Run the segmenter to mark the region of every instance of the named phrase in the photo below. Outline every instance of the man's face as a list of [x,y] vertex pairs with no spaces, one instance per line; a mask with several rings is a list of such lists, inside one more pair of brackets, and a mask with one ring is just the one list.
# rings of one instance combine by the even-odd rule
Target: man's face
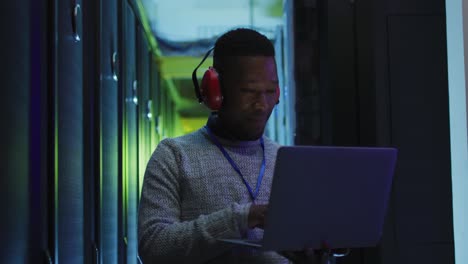
[[219,117],[225,126],[233,136],[240,140],[255,140],[262,136],[267,121],[276,103],[276,90],[278,86],[278,81],[275,61],[274,57],[258,56],[239,56],[229,60],[229,63],[222,74],[222,79],[223,103],[219,113]]

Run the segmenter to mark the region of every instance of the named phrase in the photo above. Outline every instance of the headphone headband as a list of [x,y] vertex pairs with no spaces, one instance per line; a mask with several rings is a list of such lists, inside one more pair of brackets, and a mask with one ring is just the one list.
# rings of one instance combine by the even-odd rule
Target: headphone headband
[[200,90],[197,77],[196,74],[197,70],[204,62],[210,54],[213,49],[214,51],[214,46],[207,51],[202,60],[194,70],[192,74],[192,80],[194,84],[195,93],[198,99],[199,103],[203,103],[203,99]]

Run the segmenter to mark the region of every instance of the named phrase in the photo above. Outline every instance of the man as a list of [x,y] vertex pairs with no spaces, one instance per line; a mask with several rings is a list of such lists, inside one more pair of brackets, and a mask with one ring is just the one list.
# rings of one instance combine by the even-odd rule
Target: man
[[214,67],[219,75],[222,95],[222,103],[219,109],[210,116],[206,126],[193,133],[177,138],[163,140],[158,146],[148,163],[143,186],[139,212],[139,254],[145,264],[152,263],[288,263],[287,259],[275,252],[266,252],[245,247],[234,246],[217,240],[224,238],[236,238],[259,239],[263,236],[262,227],[269,197],[278,144],[263,136],[265,125],[274,107],[278,101],[278,80],[273,46],[267,38],[255,31],[247,29],[238,29],[227,32],[217,40],[214,50]]

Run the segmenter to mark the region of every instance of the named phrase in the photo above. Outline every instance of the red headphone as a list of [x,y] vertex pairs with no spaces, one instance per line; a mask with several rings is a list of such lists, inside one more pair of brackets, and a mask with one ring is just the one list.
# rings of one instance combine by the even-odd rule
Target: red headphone
[[[197,69],[201,66],[206,59],[214,48],[211,48],[205,55],[201,62],[199,64],[194,70],[192,74],[192,80],[194,84],[195,92],[198,99],[199,103],[203,103],[210,109],[214,111],[218,111],[221,107],[223,99],[221,91],[221,87],[219,79],[219,75],[214,67],[210,67],[205,72],[202,79],[201,86],[199,86],[196,74]],[[276,89],[276,97],[277,105],[279,102],[280,92],[279,85]]]

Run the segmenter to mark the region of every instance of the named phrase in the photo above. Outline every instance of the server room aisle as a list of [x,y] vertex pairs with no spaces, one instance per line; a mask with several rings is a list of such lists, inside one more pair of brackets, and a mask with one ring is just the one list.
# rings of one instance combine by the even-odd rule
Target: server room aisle
[[43,1],[23,0],[5,3],[2,9],[2,35],[9,38],[2,38],[2,77],[7,88],[1,111],[1,120],[9,125],[1,131],[2,157],[2,168],[1,201],[6,213],[2,221],[1,263],[138,263],[136,229],[138,198],[145,165],[162,132],[166,136],[172,136],[174,129],[168,124],[174,121],[168,118],[156,129],[154,117],[160,115],[159,103],[165,101],[164,111],[173,111],[174,106],[169,99],[159,95],[159,73],[149,27],[142,13],[142,2],[130,0],[114,1],[109,0]]

